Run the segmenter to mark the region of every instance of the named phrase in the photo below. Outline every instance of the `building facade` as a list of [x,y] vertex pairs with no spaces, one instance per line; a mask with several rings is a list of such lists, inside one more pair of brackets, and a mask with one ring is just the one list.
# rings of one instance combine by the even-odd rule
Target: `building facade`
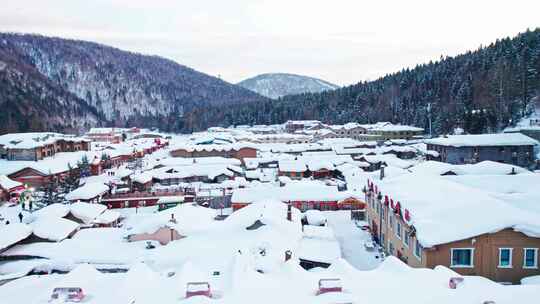
[[426,141],[428,151],[437,151],[440,161],[452,164],[472,164],[488,160],[524,167],[530,167],[534,162],[534,147],[537,143],[535,140],[520,133],[506,133],[502,134],[461,135],[437,138]]
[[[408,212],[399,206],[399,202],[395,202],[386,196],[378,195],[376,187],[368,187],[366,189],[366,215],[374,240],[382,247],[386,254],[395,256],[410,266],[422,268],[433,268],[439,265],[445,266],[463,275],[479,275],[498,282],[518,284],[521,279],[528,276],[540,275],[538,260],[540,244],[540,238],[531,237],[511,229],[506,229],[492,233],[486,233],[473,237],[434,246],[430,248],[423,248],[416,236],[416,228],[407,222]],[[449,227],[440,229],[454,229]]]

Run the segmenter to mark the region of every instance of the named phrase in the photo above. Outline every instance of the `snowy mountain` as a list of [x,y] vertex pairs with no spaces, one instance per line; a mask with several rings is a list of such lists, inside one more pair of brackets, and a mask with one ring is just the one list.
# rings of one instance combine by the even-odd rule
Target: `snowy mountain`
[[[71,107],[82,102],[77,118],[88,114],[87,107],[100,116],[99,123],[118,126],[135,125],[146,127],[166,127],[172,131],[191,129],[198,127],[177,119],[187,113],[191,113],[212,105],[257,102],[265,98],[241,87],[234,85],[163,58],[155,56],[145,56],[90,42],[47,37],[35,35],[25,35],[0,33],[0,60],[4,71],[16,71],[20,79],[13,91],[18,92],[9,96],[18,107],[32,109],[36,104],[37,99],[29,95],[43,95],[25,82],[31,76],[47,84],[51,89],[51,103],[59,102]],[[0,121],[0,130],[23,131],[29,130],[29,117],[19,115],[16,123],[17,127],[5,126],[6,121]],[[43,117],[44,121],[38,121],[38,125],[46,126],[50,125],[47,117]],[[69,94],[70,98],[58,98],[54,93]],[[4,103],[7,97],[0,95],[0,102]],[[97,121],[85,120],[92,126]],[[61,127],[68,123],[60,122]]]
[[275,99],[286,95],[306,93],[316,93],[324,91],[337,89],[339,86],[333,84],[319,79],[306,76],[282,73],[270,73],[266,74],[262,74],[239,82],[238,85],[264,96]]

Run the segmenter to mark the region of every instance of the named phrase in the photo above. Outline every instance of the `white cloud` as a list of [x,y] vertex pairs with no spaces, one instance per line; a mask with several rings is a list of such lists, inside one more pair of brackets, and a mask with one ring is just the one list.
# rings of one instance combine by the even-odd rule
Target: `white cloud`
[[368,78],[372,79],[408,66],[439,58],[441,54],[452,55],[489,43],[497,39],[539,26],[540,1],[527,0],[501,1],[472,1],[458,0],[450,1],[418,0],[400,1],[380,0],[376,1],[346,0],[323,1],[315,0],[236,0],[223,1],[201,0],[196,1],[174,0],[95,0],[91,1],[75,0],[18,0],[3,4],[0,13],[0,31],[35,32],[50,35],[91,40],[130,50],[167,57],[180,63],[233,82],[264,72],[290,72],[315,76],[340,84],[354,83]]

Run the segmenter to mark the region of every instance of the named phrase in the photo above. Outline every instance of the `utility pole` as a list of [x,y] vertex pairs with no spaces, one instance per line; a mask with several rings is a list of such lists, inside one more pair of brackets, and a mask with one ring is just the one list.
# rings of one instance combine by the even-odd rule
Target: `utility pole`
[[428,117],[429,129],[429,138],[432,138],[432,127],[431,110],[431,103],[428,103],[427,106]]

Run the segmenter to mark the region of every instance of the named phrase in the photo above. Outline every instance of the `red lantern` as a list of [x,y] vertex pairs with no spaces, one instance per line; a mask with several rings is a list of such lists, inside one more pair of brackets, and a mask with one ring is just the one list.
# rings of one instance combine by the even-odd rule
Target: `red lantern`
[[378,193],[378,189],[377,185],[374,186],[375,192],[376,193]]
[[395,209],[395,207],[393,199],[390,199],[390,205],[392,209]]
[[411,218],[410,215],[409,210],[407,209],[405,209],[405,219],[408,223],[409,222]]
[[399,202],[400,201],[396,202],[395,208],[395,212],[397,213],[401,213],[401,209],[400,211],[401,207]]
[[388,195],[385,195],[385,201],[384,202],[387,207],[389,204],[389,200]]

